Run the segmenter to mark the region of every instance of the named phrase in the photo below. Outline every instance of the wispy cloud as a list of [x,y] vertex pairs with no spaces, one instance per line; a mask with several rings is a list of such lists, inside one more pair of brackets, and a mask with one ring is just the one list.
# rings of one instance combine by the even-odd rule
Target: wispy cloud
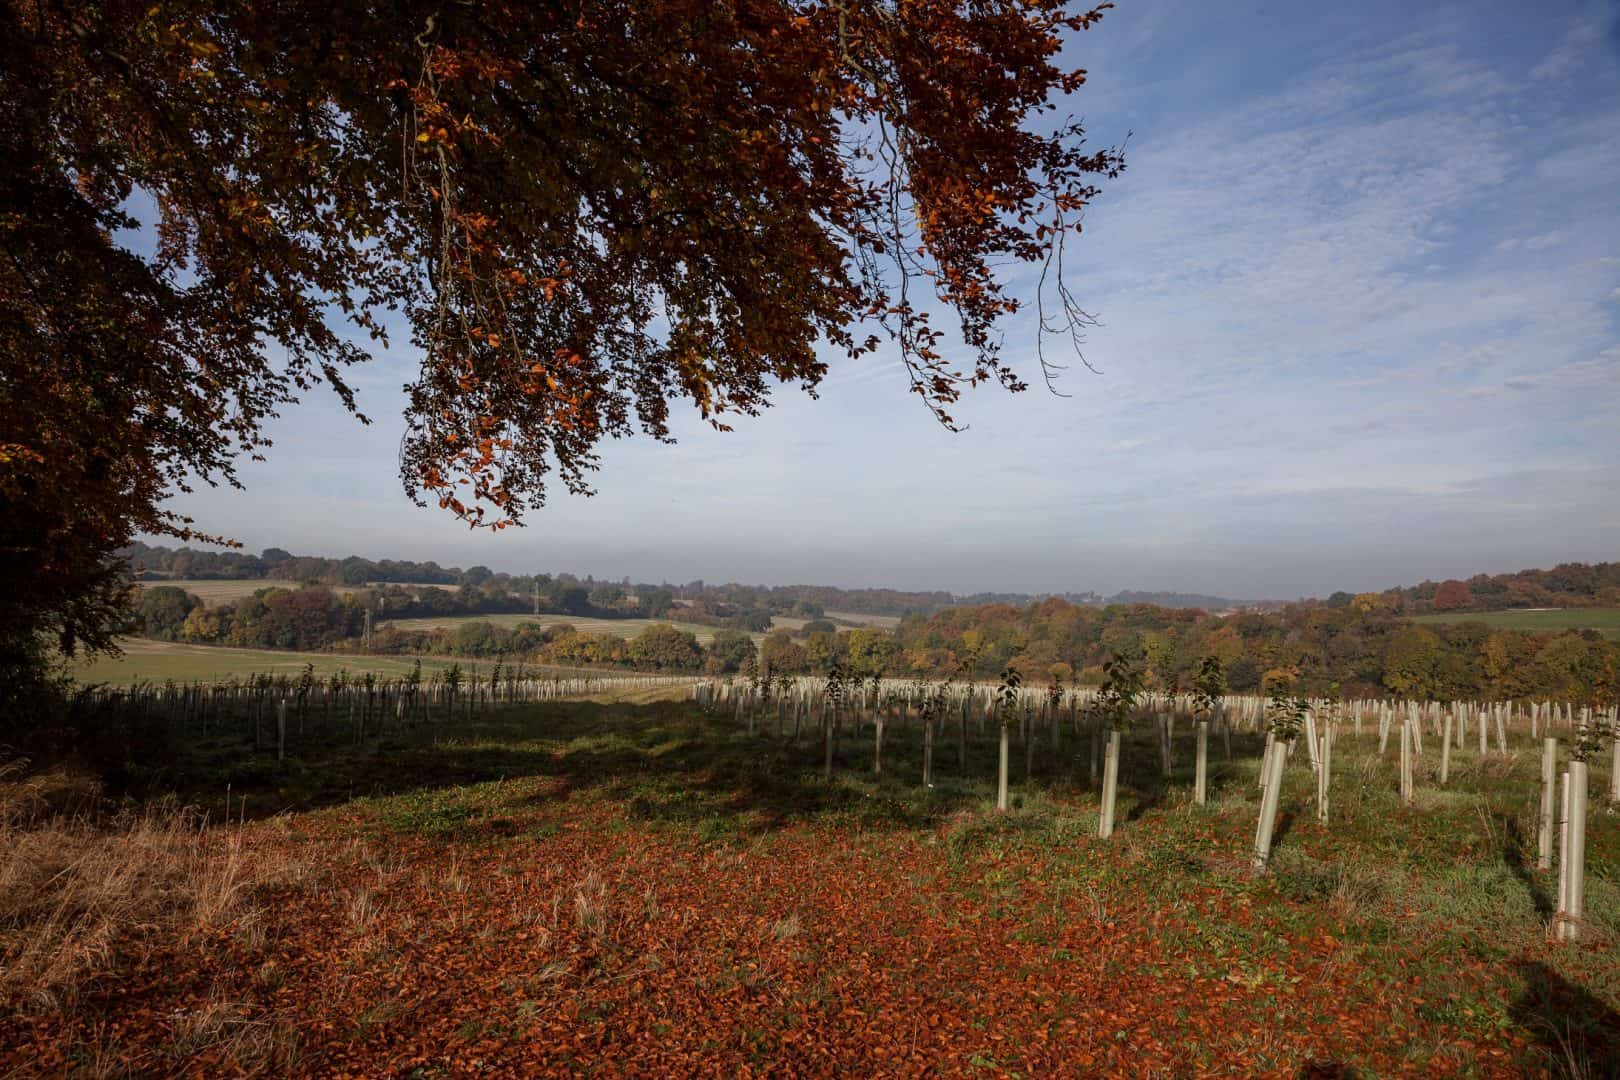
[[[1379,1],[1350,10],[1296,5],[1246,11],[1189,3],[1122,6],[1082,41],[1094,80],[1080,97],[1102,142],[1134,130],[1129,172],[1094,205],[1071,265],[1073,289],[1103,319],[1086,346],[1102,376],[1074,367],[1061,385],[1071,398],[979,392],[956,410],[968,433],[944,434],[917,404],[893,355],[834,365],[819,403],[786,390],[778,408],[722,437],[683,417],[675,450],[634,442],[608,448],[597,500],[560,500],[527,531],[480,539],[380,493],[398,431],[387,422],[323,457],[330,413],[295,414],[278,436],[310,473],[254,467],[248,497],[202,494],[189,506],[205,519],[250,522],[263,542],[322,550],[373,546],[399,555],[632,575],[1043,589],[1164,585],[1232,595],[1288,595],[1576,558],[1612,557],[1620,510],[1620,266],[1620,71],[1591,12],[1510,5],[1441,7]],[[363,524],[323,503],[345,477],[367,500]],[[1008,354],[1033,372],[1028,322],[1008,328]],[[366,385],[386,405],[398,368]]]

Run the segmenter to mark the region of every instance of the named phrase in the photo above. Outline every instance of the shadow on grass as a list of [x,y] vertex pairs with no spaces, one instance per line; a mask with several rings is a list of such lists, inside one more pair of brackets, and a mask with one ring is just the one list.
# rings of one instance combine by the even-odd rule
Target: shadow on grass
[[[731,717],[705,713],[691,702],[661,701],[643,705],[559,702],[517,707],[448,724],[395,726],[357,745],[346,730],[313,730],[291,743],[284,763],[238,734],[181,743],[119,787],[138,798],[175,793],[223,818],[225,791],[233,797],[232,817],[240,816],[245,793],[248,818],[332,806],[363,797],[425,795],[432,804],[397,816],[425,827],[472,828],[479,816],[445,802],[466,802],[453,789],[500,780],[535,778],[550,781],[478,812],[500,814],[517,807],[538,813],[586,795],[622,802],[632,819],[692,826],[714,835],[757,835],[798,820],[841,816],[871,827],[914,829],[935,826],[959,811],[983,807],[991,796],[998,748],[992,736],[970,738],[965,770],[936,745],[934,787],[921,787],[922,735],[917,725],[887,727],[882,778],[873,777],[870,729],[840,737],[833,782],[821,780],[822,742],[807,728],[798,740],[765,731],[751,735]],[[1165,802],[1166,789],[1149,732],[1129,739],[1122,757],[1120,797],[1131,802],[1130,821]],[[1072,777],[1052,774],[1017,786],[1067,800],[1092,799]]]
[[1526,989],[1511,1008],[1511,1014],[1547,1057],[1547,1075],[1576,1078],[1620,1078],[1620,1015],[1598,997],[1539,962],[1524,961],[1516,965]]
[[1278,817],[1274,825],[1271,841],[1271,850],[1273,854],[1283,843],[1288,834],[1292,829],[1296,820],[1296,813],[1292,810],[1284,810]]
[[1521,827],[1517,819],[1510,815],[1501,815],[1500,819],[1504,829],[1503,860],[1510,870],[1524,885],[1540,918],[1549,919],[1554,915],[1554,905],[1551,897],[1530,868],[1525,857],[1525,843]]
[[1353,1080],[1360,1075],[1353,1066],[1341,1062],[1321,1061],[1310,1061],[1301,1067],[1296,1076],[1297,1080]]
[[1134,822],[1140,819],[1150,811],[1162,806],[1165,800],[1166,790],[1162,783],[1156,786],[1152,785],[1144,785],[1138,789],[1140,793],[1140,797],[1124,816],[1122,820],[1127,823]]

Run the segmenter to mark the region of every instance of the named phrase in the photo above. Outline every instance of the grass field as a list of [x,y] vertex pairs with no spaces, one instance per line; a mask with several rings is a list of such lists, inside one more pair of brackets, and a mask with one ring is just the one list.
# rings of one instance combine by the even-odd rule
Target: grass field
[[1466,622],[1481,622],[1493,628],[1543,632],[1590,629],[1596,630],[1606,637],[1620,639],[1620,609],[1590,608],[1546,609],[1454,614],[1430,614],[1413,617],[1415,622],[1437,624],[1454,624]]
[[853,623],[859,625],[892,629],[899,625],[900,620],[899,616],[890,616],[828,611],[827,616],[831,620]]
[[[149,587],[162,585],[175,587],[197,596],[211,606],[232,601],[269,587],[298,588],[300,583],[271,580],[205,580],[177,579],[170,581],[149,581],[140,584]],[[842,612],[828,612],[827,617],[838,622],[867,626],[876,626],[891,629],[899,624],[899,617]],[[774,621],[777,627],[796,629],[808,620],[780,616]],[[335,592],[347,593],[358,591],[359,586],[326,586]],[[416,585],[408,587],[454,589],[453,585]],[[545,615],[542,620],[563,621],[563,616]],[[508,616],[469,616],[480,618],[502,619]],[[618,620],[599,620],[605,623]]]
[[[702,643],[710,642],[717,631],[715,627],[668,620],[638,619],[602,619],[550,614],[502,614],[429,617],[391,620],[379,624],[408,630],[444,629],[470,622],[487,622],[497,626],[510,627],[526,622],[538,623],[545,626],[566,624],[583,633],[606,634],[629,638],[637,635],[649,626],[667,623],[692,634]],[[765,636],[757,633],[750,636],[757,642]]]
[[[620,1074],[1446,1076],[1611,1076],[1620,1064],[1620,819],[1602,808],[1607,768],[1593,769],[1586,944],[1556,947],[1546,940],[1551,877],[1532,868],[1537,754],[1454,755],[1451,786],[1437,789],[1428,755],[1414,806],[1399,805],[1392,754],[1377,756],[1375,736],[1341,740],[1331,824],[1315,823],[1304,753],[1289,768],[1271,873],[1248,869],[1256,809],[1254,737],[1238,737],[1233,761],[1216,759],[1210,806],[1191,806],[1185,733],[1171,779],[1161,777],[1151,734],[1139,728],[1125,745],[1117,836],[1101,842],[1084,760],[1043,747],[1028,778],[1019,752],[1012,812],[992,810],[993,740],[973,741],[964,770],[947,740],[936,758],[936,787],[920,787],[917,729],[890,729],[882,778],[870,774],[870,733],[843,739],[833,782],[819,780],[820,746],[755,735],[682,701],[637,705],[556,704],[514,709],[466,724],[403,729],[357,749],[344,737],[298,750],[284,765],[229,737],[185,745],[149,775],[224,818],[223,792],[249,796],[250,821],[199,831],[148,813],[100,833],[43,815],[2,817],[16,900],[1,921],[0,1060],[5,1075],[127,1074],[569,1075],[603,1067]],[[51,804],[50,779],[0,784],[4,806]],[[77,921],[50,921],[66,897]]]
[[[416,658],[322,653],[302,653],[165,642],[141,638],[127,638],[119,640],[125,654],[118,658],[98,658],[71,668],[79,682],[124,685],[140,682],[162,682],[219,681],[256,674],[298,674],[306,663],[312,663],[318,676],[345,670],[356,675],[368,671],[383,675],[401,675],[411,670]],[[423,657],[423,670],[434,671],[458,662],[463,669],[490,665],[494,662],[458,658]]]

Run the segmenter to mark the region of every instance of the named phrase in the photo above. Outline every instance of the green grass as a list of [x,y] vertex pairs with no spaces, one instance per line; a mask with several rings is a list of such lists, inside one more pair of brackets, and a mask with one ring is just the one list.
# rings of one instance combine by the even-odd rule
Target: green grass
[[1620,609],[1590,608],[1569,608],[1565,609],[1430,614],[1415,616],[1412,621],[1433,624],[1456,624],[1468,622],[1481,622],[1495,629],[1507,629],[1537,632],[1554,632],[1589,629],[1595,630],[1609,638],[1620,639]]
[[[391,625],[413,630],[448,628],[465,621],[485,621],[508,628],[522,622],[537,622],[543,625],[569,623],[582,632],[613,634],[632,638],[648,625],[666,621],[694,635],[703,643],[711,641],[716,631],[716,627],[679,621],[677,608],[670,619],[602,619],[551,614],[472,614],[385,620]],[[177,579],[140,583],[146,587],[168,586],[182,589],[212,606],[229,603],[267,588],[298,589],[302,583],[277,580],[217,580]],[[899,617],[828,611],[826,617],[842,627],[873,626],[892,629],[899,624]],[[808,619],[782,616],[773,619],[773,629],[785,629],[797,633]],[[356,592],[365,586],[322,586],[340,594]],[[408,585],[415,589],[454,589],[454,586],[428,585]],[[757,643],[765,635],[754,632],[751,636]]]
[[[258,674],[298,674],[307,662],[314,665],[316,674],[324,676],[344,669],[352,674],[403,675],[411,670],[417,658],[408,656],[379,656],[266,650],[167,642],[141,638],[125,638],[118,643],[125,652],[119,658],[99,657],[71,666],[72,675],[80,682],[128,685],[140,682],[212,682]],[[491,666],[494,662],[451,657],[421,657],[422,667],[426,673],[458,664],[464,669]]]
[[[290,746],[287,777],[298,777],[289,805],[404,792],[439,807],[429,817],[464,817],[443,807],[479,804],[481,785],[522,776],[545,776],[623,804],[630,818],[721,835],[745,832],[762,817],[868,828],[952,828],[953,844],[1051,842],[1095,832],[1097,796],[1089,779],[1089,741],[1070,732],[1058,753],[1038,742],[1029,775],[1024,749],[1014,736],[1011,772],[1014,814],[959,819],[994,807],[995,730],[970,731],[963,765],[955,730],[935,738],[935,787],[920,786],[921,740],[915,725],[886,727],[882,776],[872,774],[873,729],[845,733],[838,741],[835,781],[821,782],[822,743],[812,732],[775,734],[770,716],[750,735],[732,718],[679,699],[642,703],[561,702],[505,708],[465,721],[385,731],[380,743],[356,749],[344,730],[325,731],[312,720],[305,743]],[[1523,731],[1512,733],[1508,755],[1453,749],[1448,786],[1438,786],[1438,741],[1430,736],[1417,764],[1418,793],[1411,807],[1399,804],[1395,743],[1380,757],[1374,724],[1357,740],[1346,723],[1335,749],[1330,824],[1314,821],[1315,780],[1303,745],[1289,759],[1277,849],[1327,872],[1362,871],[1402,881],[1404,893],[1428,880],[1427,901],[1453,914],[1472,903],[1494,910],[1506,871],[1518,868],[1534,844],[1540,754]],[[1153,858],[1176,862],[1196,853],[1199,836],[1247,857],[1260,797],[1255,783],[1260,737],[1235,733],[1230,761],[1212,734],[1210,804],[1200,809],[1191,803],[1191,733],[1179,731],[1172,774],[1160,774],[1156,737],[1142,724],[1125,738],[1116,821],[1124,843],[1169,844]],[[1594,916],[1620,934],[1620,816],[1607,800],[1611,756],[1605,751],[1589,766],[1593,823],[1588,839],[1589,861],[1605,885]],[[189,796],[277,771],[236,732],[181,743],[174,777],[204,762],[207,781],[181,793]],[[1515,912],[1531,911],[1532,891],[1516,886]]]
[[[566,624],[583,633],[603,634],[629,638],[634,637],[650,626],[667,623],[694,635],[701,644],[712,640],[717,631],[715,627],[676,621],[634,618],[604,619],[553,614],[497,614],[493,615],[473,614],[467,615],[422,617],[389,620],[381,624],[407,630],[449,629],[469,622],[487,622],[495,626],[512,627],[525,622],[537,623],[546,626]],[[762,640],[765,635],[756,633],[749,635],[757,642]]]
[[[468,622],[485,621],[497,626],[512,627],[525,622],[534,622],[545,626],[567,624],[584,633],[607,634],[629,638],[637,635],[648,626],[665,623],[692,634],[704,645],[712,640],[718,627],[679,621],[677,608],[670,619],[623,618],[619,619],[604,619],[553,614],[481,614],[437,616],[388,620],[386,624],[405,630],[446,629]],[[842,628],[873,626],[892,629],[899,624],[899,617],[837,613],[828,613],[828,618],[833,620]],[[797,635],[808,619],[784,616],[773,617],[773,630],[785,629]],[[765,637],[764,633],[755,632],[748,634],[757,644]]]
[[[1592,1046],[1606,1047],[1620,994],[1620,817],[1607,802],[1609,755],[1591,768],[1587,901],[1590,947],[1549,947],[1545,938],[1555,879],[1534,869],[1539,757],[1526,732],[1513,732],[1508,755],[1454,749],[1448,786],[1437,786],[1438,746],[1426,738],[1413,805],[1399,803],[1394,743],[1380,756],[1374,724],[1357,740],[1347,723],[1336,747],[1330,822],[1316,823],[1309,756],[1301,745],[1288,762],[1271,872],[1255,875],[1248,866],[1259,797],[1255,784],[1259,737],[1235,735],[1230,760],[1211,738],[1211,802],[1200,808],[1191,801],[1192,736],[1181,728],[1171,776],[1162,775],[1150,725],[1140,723],[1125,739],[1115,837],[1099,842],[1088,741],[1067,731],[1061,748],[1039,743],[1028,773],[1023,745],[1013,739],[1011,813],[994,812],[995,730],[973,731],[962,762],[952,727],[935,742],[935,787],[920,786],[920,732],[889,725],[882,776],[872,775],[872,727],[844,732],[832,781],[822,780],[820,739],[775,731],[772,717],[752,733],[728,714],[707,714],[686,700],[639,705],[566,702],[510,708],[456,723],[394,727],[356,747],[342,721],[313,718],[282,764],[233,728],[179,741],[171,754],[126,774],[136,796],[175,792],[220,814],[224,790],[293,831],[325,828],[384,853],[423,843],[491,853],[516,869],[535,863],[549,837],[585,832],[609,877],[619,845],[651,834],[698,858],[768,862],[774,846],[806,833],[827,838],[826,865],[874,866],[904,855],[925,871],[917,901],[949,929],[968,919],[1003,928],[1024,952],[1019,979],[1062,985],[1065,926],[1080,919],[1153,936],[1153,957],[1124,956],[1108,976],[1124,982],[1163,979],[1264,994],[1270,1024],[1333,1027],[1335,1003],[1311,999],[1312,981],[1330,965],[1403,1057],[1397,1073],[1454,1074],[1469,1054],[1448,1044],[1461,1034],[1490,1047],[1512,1040],[1517,1071],[1556,1072],[1559,1041],[1588,1028]],[[1298,1069],[1279,1044],[1256,1027],[1244,1032],[1171,1031],[1187,1062],[1199,1062],[1225,1039],[1252,1040],[1254,1073]]]

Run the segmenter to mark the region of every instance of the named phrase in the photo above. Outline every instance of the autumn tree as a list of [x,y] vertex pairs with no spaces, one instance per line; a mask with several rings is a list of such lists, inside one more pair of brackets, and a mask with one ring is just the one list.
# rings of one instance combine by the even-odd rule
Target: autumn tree
[[856,672],[870,676],[883,674],[901,649],[893,636],[886,631],[878,628],[862,628],[851,631],[848,636],[847,650],[848,662]]
[[1437,611],[1450,611],[1463,609],[1473,605],[1474,599],[1467,584],[1458,580],[1446,580],[1436,588],[1432,601],[1433,608]]
[[736,630],[723,629],[716,631],[706,650],[705,670],[717,674],[740,671],[753,664],[758,654],[755,644],[749,634]]
[[793,641],[788,631],[781,630],[768,635],[759,645],[759,659],[761,664],[776,672],[797,674],[807,670],[808,660],[804,647]]
[[[194,483],[234,482],[237,457],[265,450],[264,421],[320,383],[359,413],[345,373],[402,324],[421,361],[410,384],[400,469],[406,491],[475,525],[508,526],[542,503],[552,482],[585,493],[602,439],[640,432],[668,441],[672,402],[687,401],[713,426],[764,409],[778,383],[816,391],[830,351],[857,358],[891,341],[923,405],[948,427],[961,392],[977,384],[1026,385],[999,350],[1007,318],[1032,302],[1043,375],[1056,370],[1043,338],[1073,339],[1087,319],[1064,283],[1064,252],[1100,182],[1123,168],[1115,149],[1091,149],[1061,103],[1086,77],[1060,57],[1103,13],[1048,0],[986,2],[582,0],[561,4],[288,4],[147,0],[71,5],[5,0],[0,9],[0,396],[0,661],[11,671],[34,664],[41,633],[65,650],[105,647],[126,587],[108,556],[136,533],[200,536],[162,500]],[[1041,284],[1022,298],[1007,289],[1023,263]]]
[[648,670],[687,671],[699,670],[705,657],[694,635],[667,624],[654,624],[644,629],[628,643],[628,659],[639,667]]
[[1443,650],[1443,643],[1437,635],[1425,627],[1413,625],[1402,630],[1392,638],[1385,652],[1383,682],[1390,690],[1403,697],[1418,700],[1434,700],[1437,692],[1436,667]]
[[170,586],[158,586],[142,590],[135,606],[138,628],[143,636],[172,641],[178,638],[192,611],[201,605],[197,598],[178,588]]

